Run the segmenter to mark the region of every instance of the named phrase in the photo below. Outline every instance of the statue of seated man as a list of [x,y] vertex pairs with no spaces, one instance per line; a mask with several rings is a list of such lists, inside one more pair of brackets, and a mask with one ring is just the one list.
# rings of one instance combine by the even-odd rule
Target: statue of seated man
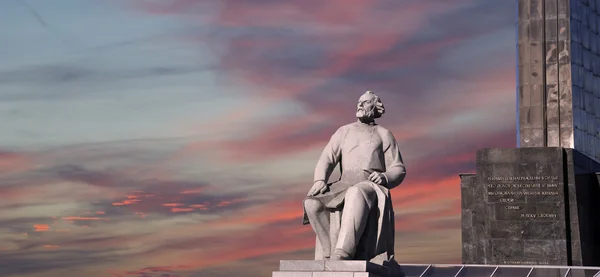
[[[348,260],[365,260],[380,264],[392,261],[394,253],[394,217],[389,190],[399,185],[404,179],[406,172],[396,140],[391,132],[375,123],[375,119],[381,117],[385,111],[382,101],[378,96],[368,91],[359,98],[356,114],[358,121],[339,128],[332,136],[317,163],[314,175],[314,183],[303,203],[304,209],[303,224],[311,224],[317,238],[316,242],[315,259]],[[328,183],[330,174],[339,163],[341,174],[339,181]]]

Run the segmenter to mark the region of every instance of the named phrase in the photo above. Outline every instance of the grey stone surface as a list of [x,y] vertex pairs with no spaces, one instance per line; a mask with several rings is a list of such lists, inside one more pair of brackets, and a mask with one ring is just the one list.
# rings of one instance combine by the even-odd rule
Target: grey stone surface
[[343,271],[364,272],[368,272],[376,274],[383,276],[387,276],[390,272],[389,268],[384,266],[365,261],[335,261],[329,260],[325,262],[325,271]]
[[[375,119],[384,115],[385,109],[380,98],[372,92],[368,91],[359,98],[356,113],[358,121],[341,127],[333,134],[316,165],[313,185],[303,203],[304,209],[303,224],[311,224],[317,238],[315,260],[330,258],[334,260],[365,260],[382,264],[391,260],[394,255],[394,220],[389,190],[399,185],[403,180],[406,173],[397,142],[391,132],[375,123]],[[329,178],[338,164],[342,170],[339,181],[330,182]]]
[[364,272],[370,272],[374,273],[379,272],[387,272],[387,267],[366,261],[352,260],[281,260],[279,271],[341,271]]
[[593,277],[600,272],[600,267],[586,267],[586,268],[566,266],[543,266],[521,265],[512,266],[496,265],[457,265],[429,264],[412,264],[410,265],[400,265],[404,272],[399,274],[387,276],[382,276],[367,272],[325,272],[321,271],[317,272],[274,272],[273,276],[339,276],[366,277],[419,277],[423,276],[428,277],[487,277],[491,276],[496,277]]
[[354,277],[354,272],[314,272],[313,275],[313,277]]
[[519,112],[518,117],[519,147],[555,147],[574,148],[595,160],[600,162],[600,15],[596,1],[583,0],[518,0],[517,10],[518,22],[517,32],[518,72],[517,83]]
[[392,271],[388,267],[366,261],[350,260],[281,260],[279,271],[282,272],[352,272],[360,272],[371,273],[383,276],[389,276]]
[[280,260],[280,266],[279,270],[282,271],[325,271],[325,260]]
[[381,276],[376,274],[365,272],[355,272],[353,276],[356,277],[383,277]]
[[312,277],[314,273],[310,272],[286,272],[276,271],[272,273],[272,277]]
[[479,186],[476,185],[476,174],[460,174],[461,184],[462,228],[462,257],[463,263],[472,264],[483,263],[483,245],[481,244],[482,240],[477,236],[484,231],[481,230],[483,226],[482,222],[484,217],[482,213],[476,212],[482,210],[484,207],[480,197],[483,193]]
[[463,264],[517,264],[586,265],[600,265],[600,219],[597,213],[600,209],[600,180],[595,173],[600,167],[596,162],[577,150],[547,147],[538,148],[484,149],[477,152],[477,174],[461,174]]
[[567,264],[566,221],[565,214],[564,193],[563,152],[562,148],[547,148],[484,149],[477,152],[477,176],[461,176],[463,195],[463,214],[470,216],[463,224],[463,263],[508,264],[530,263],[535,264],[544,264],[550,261],[555,264]]
[[375,277],[402,277],[403,275],[399,265],[395,263],[391,264],[386,264],[386,266],[380,265],[366,261],[350,260],[281,260],[279,271],[276,271],[277,275],[272,276],[296,276],[295,273],[298,276],[309,276],[313,277],[318,276],[351,276],[356,277],[360,276]]

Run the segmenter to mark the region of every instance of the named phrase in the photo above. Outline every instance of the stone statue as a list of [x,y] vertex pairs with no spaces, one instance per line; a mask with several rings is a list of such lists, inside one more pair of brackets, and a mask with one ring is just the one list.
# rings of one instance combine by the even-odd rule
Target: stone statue
[[[317,238],[316,242],[315,259],[348,260],[365,260],[380,264],[392,261],[394,253],[394,215],[389,190],[399,185],[404,179],[406,172],[396,140],[391,132],[375,123],[375,119],[382,116],[385,110],[380,98],[368,90],[359,99],[356,112],[357,122],[343,126],[334,133],[317,163],[314,175],[314,183],[303,203],[304,209],[303,224],[311,224]],[[340,164],[341,176],[339,180],[329,183],[329,177],[337,164]]]

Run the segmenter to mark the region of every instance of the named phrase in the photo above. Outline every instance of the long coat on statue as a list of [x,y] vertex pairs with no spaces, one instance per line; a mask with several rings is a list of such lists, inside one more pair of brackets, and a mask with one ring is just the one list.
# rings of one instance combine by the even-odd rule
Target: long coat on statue
[[[342,173],[339,181],[330,183],[330,189],[325,193],[310,197],[318,200],[328,209],[324,212],[330,212],[330,234],[331,250],[335,249],[336,243],[338,239],[342,214],[344,210],[344,199],[346,192],[350,187],[355,186],[375,192],[376,196],[367,198],[364,194],[370,209],[366,227],[356,246],[354,259],[370,261],[379,264],[392,260],[394,255],[394,214],[391,199],[390,189],[400,184],[405,176],[406,172],[396,140],[390,131],[378,125],[356,122],[341,127],[336,131],[323,151],[315,170],[315,180],[327,180],[338,162]],[[387,181],[384,187],[367,180],[368,176],[374,171],[383,173]],[[317,237],[315,252],[315,259],[319,260],[330,256],[331,253],[323,253],[323,247]],[[305,210],[303,224],[310,224]]]

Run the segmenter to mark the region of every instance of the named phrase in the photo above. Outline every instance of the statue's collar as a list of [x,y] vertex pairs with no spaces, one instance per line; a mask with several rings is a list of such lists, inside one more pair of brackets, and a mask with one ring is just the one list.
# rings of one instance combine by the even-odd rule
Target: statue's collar
[[374,122],[376,121],[365,122],[361,122],[363,121],[359,120],[355,123],[357,123],[357,125],[362,126],[373,126],[378,125]]

